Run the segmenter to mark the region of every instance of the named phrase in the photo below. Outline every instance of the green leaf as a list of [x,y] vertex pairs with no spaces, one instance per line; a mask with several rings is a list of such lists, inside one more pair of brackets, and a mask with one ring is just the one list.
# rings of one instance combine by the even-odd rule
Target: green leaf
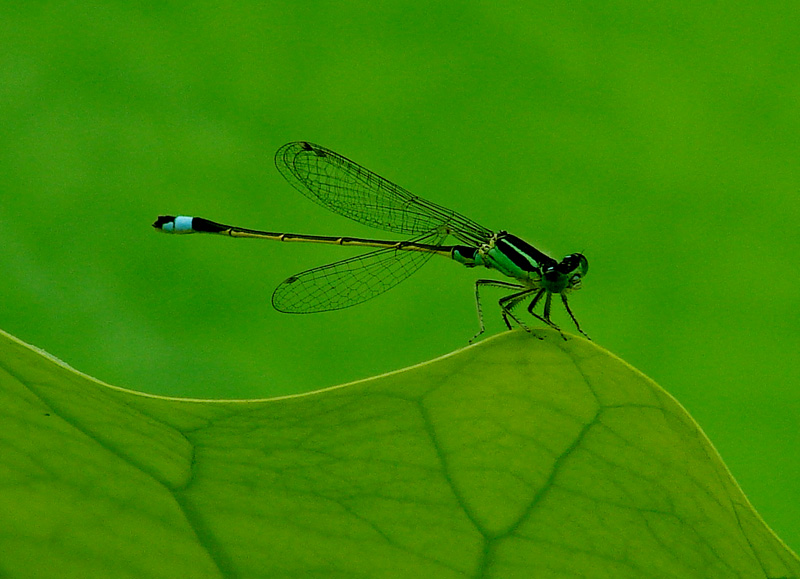
[[158,398],[101,384],[5,334],[0,337],[0,484],[0,574],[4,577],[485,577],[799,577],[800,562],[758,517],[699,428],[677,402],[649,379],[592,343],[541,330],[540,339],[522,332],[508,333],[419,366],[369,380],[299,396],[253,401],[211,401]]

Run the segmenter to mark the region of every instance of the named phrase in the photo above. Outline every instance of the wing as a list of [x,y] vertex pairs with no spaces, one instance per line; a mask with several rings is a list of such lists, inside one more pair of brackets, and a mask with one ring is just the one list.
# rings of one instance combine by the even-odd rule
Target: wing
[[311,143],[301,141],[287,144],[278,150],[275,157],[276,167],[285,179],[308,198],[334,212],[374,228],[406,235],[421,235],[438,229],[449,233],[463,242],[475,245],[488,242],[492,232],[473,221],[451,210],[416,196],[348,159],[332,151]]
[[[315,313],[346,308],[368,301],[397,285],[411,275],[429,260],[434,252],[404,250],[393,248],[379,250],[309,270],[288,278],[277,287],[272,296],[272,304],[276,310],[286,313]],[[411,241],[439,246],[448,234],[440,232],[432,232]]]

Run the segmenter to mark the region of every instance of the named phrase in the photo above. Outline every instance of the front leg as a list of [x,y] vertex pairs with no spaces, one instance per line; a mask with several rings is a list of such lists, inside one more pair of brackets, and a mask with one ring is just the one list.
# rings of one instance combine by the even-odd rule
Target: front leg
[[561,296],[562,301],[565,308],[580,333],[589,340],[592,341],[588,334],[585,333],[581,328],[577,320],[573,314],[568,304],[566,295],[562,293]]

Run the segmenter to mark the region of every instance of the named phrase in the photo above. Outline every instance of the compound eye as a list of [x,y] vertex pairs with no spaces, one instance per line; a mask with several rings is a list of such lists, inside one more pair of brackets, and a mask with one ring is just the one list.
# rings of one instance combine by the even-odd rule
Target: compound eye
[[588,272],[589,267],[588,260],[586,257],[581,254],[577,254],[579,257],[579,266],[581,270],[582,275],[586,275]]
[[579,275],[585,275],[588,271],[588,261],[586,257],[578,252],[567,256],[562,260],[561,264],[563,264],[567,274],[577,270]]

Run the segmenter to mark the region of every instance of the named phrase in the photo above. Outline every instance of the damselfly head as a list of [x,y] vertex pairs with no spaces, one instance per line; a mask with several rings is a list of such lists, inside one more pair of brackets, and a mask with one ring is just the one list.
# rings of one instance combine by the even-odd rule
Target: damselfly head
[[579,253],[575,253],[564,257],[561,262],[544,268],[542,274],[543,284],[547,290],[553,293],[561,293],[569,289],[578,289],[582,278],[588,271],[588,261],[585,256]]

